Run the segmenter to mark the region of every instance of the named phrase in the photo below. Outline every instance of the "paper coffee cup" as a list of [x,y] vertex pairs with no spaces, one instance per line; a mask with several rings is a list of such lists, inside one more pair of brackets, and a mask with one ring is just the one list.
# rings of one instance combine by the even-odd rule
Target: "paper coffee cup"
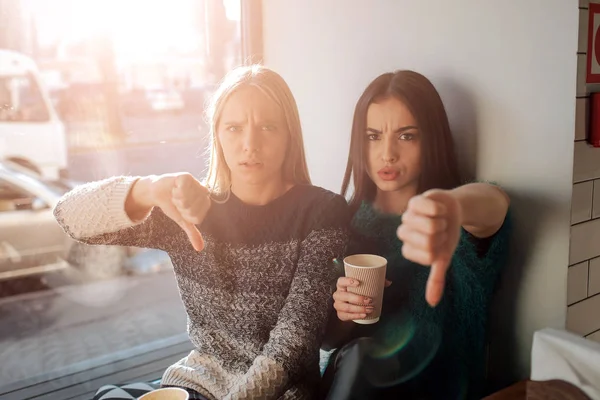
[[366,254],[358,254],[344,258],[345,276],[351,278],[358,280],[361,284],[357,287],[347,287],[349,292],[372,298],[372,303],[368,304],[374,307],[373,313],[367,314],[366,319],[356,320],[353,321],[359,324],[372,324],[378,322],[381,314],[383,295],[385,284],[387,261],[385,258],[376,255]]
[[189,395],[187,391],[183,389],[177,388],[162,388],[150,392],[143,395],[137,400],[189,400]]

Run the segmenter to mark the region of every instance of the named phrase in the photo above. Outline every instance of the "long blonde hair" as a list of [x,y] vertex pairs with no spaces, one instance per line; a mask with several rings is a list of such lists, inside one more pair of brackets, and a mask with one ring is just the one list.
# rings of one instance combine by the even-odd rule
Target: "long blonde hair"
[[212,97],[207,109],[207,114],[211,140],[209,168],[206,183],[211,192],[218,196],[228,196],[231,185],[231,172],[225,160],[221,144],[218,139],[217,127],[225,104],[232,94],[244,87],[251,86],[258,89],[276,103],[283,111],[289,134],[288,146],[283,167],[283,177],[286,182],[297,184],[310,184],[311,182],[306,161],[302,131],[297,105],[289,87],[282,77],[272,70],[260,65],[241,66],[228,73]]

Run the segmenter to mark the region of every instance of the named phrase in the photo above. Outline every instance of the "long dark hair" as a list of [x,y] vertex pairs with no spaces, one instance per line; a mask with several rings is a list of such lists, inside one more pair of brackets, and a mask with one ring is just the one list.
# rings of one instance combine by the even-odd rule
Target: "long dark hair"
[[345,197],[352,179],[354,189],[349,206],[355,211],[363,201],[374,202],[377,189],[376,184],[368,177],[365,157],[366,119],[368,108],[371,104],[392,97],[402,101],[412,113],[417,123],[422,139],[422,152],[421,171],[418,189],[418,194],[434,188],[451,189],[461,185],[461,180],[451,132],[448,119],[442,100],[434,86],[425,76],[410,70],[399,71],[382,74],[369,84],[357,102],[354,113],[349,155],[341,192]]

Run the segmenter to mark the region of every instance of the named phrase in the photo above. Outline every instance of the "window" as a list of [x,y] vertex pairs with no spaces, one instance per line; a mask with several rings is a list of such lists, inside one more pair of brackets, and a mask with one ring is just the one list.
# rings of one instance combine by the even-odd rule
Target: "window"
[[34,198],[30,193],[26,193],[10,184],[7,182],[0,179],[0,211],[13,211],[30,209]]
[[[168,255],[160,251],[112,246],[84,246],[73,241],[62,231],[53,214],[53,207],[61,196],[77,184],[119,175],[143,175],[187,171],[201,177],[205,172],[208,131],[204,121],[204,105],[224,73],[251,57],[248,27],[242,24],[242,14],[248,12],[240,0],[177,0],[145,2],[134,0],[110,1],[32,0],[7,2],[3,13],[15,16],[12,26],[21,38],[12,48],[34,59],[41,78],[41,89],[30,76],[0,75],[0,122],[46,122],[54,106],[67,136],[68,176],[56,182],[44,175],[44,158],[18,160],[29,172],[0,161],[0,397],[9,392],[16,398],[29,397],[34,393],[61,398],[88,397],[104,383],[159,379],[166,368],[192,349],[186,335],[186,318]],[[13,3],[21,3],[19,12],[10,11]],[[51,101],[45,104],[41,92],[48,92]],[[69,375],[69,387],[58,378]],[[37,153],[57,151],[49,148]]]
[[40,197],[30,190],[27,180],[19,184],[15,184],[13,179],[9,180],[0,177],[0,281],[6,281],[36,274],[42,271],[50,271],[56,269],[62,255],[66,250],[65,234],[57,229],[52,218],[52,211],[49,205],[52,199],[47,196]]
[[31,74],[25,75],[3,76],[0,70],[0,122],[44,122],[49,120],[49,113],[43,98],[37,85]]

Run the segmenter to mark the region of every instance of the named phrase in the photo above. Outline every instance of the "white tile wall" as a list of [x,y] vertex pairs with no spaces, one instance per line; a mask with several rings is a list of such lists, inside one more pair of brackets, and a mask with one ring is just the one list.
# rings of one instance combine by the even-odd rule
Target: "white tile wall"
[[587,127],[588,123],[587,121],[588,113],[588,98],[577,98],[576,101],[576,111],[575,134],[575,140],[582,140],[586,138]]
[[574,165],[573,174],[574,184],[582,181],[600,178],[600,149],[590,146],[585,142],[576,142],[574,145]]
[[600,331],[598,331],[586,337],[588,339],[598,342],[600,342]]
[[592,220],[571,227],[570,254],[570,265],[574,265],[589,259],[600,256],[600,219]]
[[[592,204],[594,184],[593,181],[588,181],[573,185],[571,216],[571,224],[576,224],[588,220],[592,218]],[[600,186],[600,184],[596,186]]]
[[587,52],[587,46],[588,24],[588,10],[580,9],[579,14],[579,29],[578,52]]
[[568,272],[568,278],[567,301],[569,305],[582,300],[588,296],[588,261],[569,267]]
[[587,8],[590,2],[600,3],[600,0],[579,0],[579,7],[587,7],[579,10],[579,33],[577,61],[577,79],[576,120],[574,130],[574,159],[573,178],[574,184],[572,197],[570,251],[567,288],[567,329],[582,335],[587,335],[590,340],[600,341],[600,150],[590,146],[585,142],[589,123],[589,93],[600,92],[600,85],[586,85],[587,36],[589,12]]
[[[600,258],[596,258],[591,260],[590,261],[589,276],[588,293],[589,297],[600,293]],[[597,311],[600,313],[600,310]]]
[[566,325],[567,329],[578,334],[586,335],[600,329],[600,295],[596,295],[573,305],[569,306],[567,310],[567,323]]
[[577,83],[576,96],[587,96],[586,79],[586,55],[578,54],[577,57]]
[[600,180],[595,180],[593,181],[592,208],[592,218],[599,218],[600,216]]

